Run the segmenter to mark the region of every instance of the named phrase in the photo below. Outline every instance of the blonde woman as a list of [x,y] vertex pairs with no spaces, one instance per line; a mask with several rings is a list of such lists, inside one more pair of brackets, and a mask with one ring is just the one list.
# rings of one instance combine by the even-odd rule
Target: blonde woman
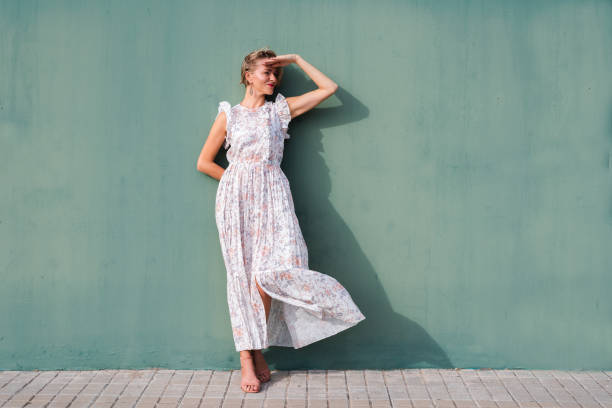
[[[235,349],[240,353],[242,391],[259,392],[261,383],[270,380],[271,374],[261,350],[273,346],[300,348],[354,326],[365,318],[345,288],[335,278],[308,268],[308,252],[295,212],[289,182],[280,167],[285,141],[289,139],[288,124],[293,118],[314,108],[337,90],[337,84],[297,54],[277,55],[267,47],[248,53],[241,65],[241,82],[245,87],[245,95],[241,102],[232,106],[228,101],[219,102],[217,115],[197,162],[198,170],[220,181],[216,195],[215,216],[227,277],[227,297]],[[266,100],[280,84],[284,66],[295,62],[315,83],[319,88],[298,96],[286,98],[279,92],[273,100]],[[227,151],[228,167],[224,169],[213,161],[222,145]]]

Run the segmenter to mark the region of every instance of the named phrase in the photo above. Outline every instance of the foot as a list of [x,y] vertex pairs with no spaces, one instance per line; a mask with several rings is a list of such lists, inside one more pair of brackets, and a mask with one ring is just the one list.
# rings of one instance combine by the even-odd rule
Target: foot
[[258,379],[262,382],[266,382],[270,381],[271,377],[271,373],[263,355],[261,350],[255,350],[253,354],[255,366],[255,373]]
[[241,389],[245,392],[249,392],[256,393],[260,391],[260,382],[257,377],[255,373],[255,367],[252,355],[243,355],[242,352],[240,356],[241,368]]

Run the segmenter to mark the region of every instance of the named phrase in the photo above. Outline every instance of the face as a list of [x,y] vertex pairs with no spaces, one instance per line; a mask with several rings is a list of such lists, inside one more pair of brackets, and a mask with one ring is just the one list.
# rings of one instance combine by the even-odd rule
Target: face
[[278,68],[272,68],[265,65],[259,60],[254,71],[247,72],[246,77],[255,91],[257,91],[263,94],[272,94],[278,82]]

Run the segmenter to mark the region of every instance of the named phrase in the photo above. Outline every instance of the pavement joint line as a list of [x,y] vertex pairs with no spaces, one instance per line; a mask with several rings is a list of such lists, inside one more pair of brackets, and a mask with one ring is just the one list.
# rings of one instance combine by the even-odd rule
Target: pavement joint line
[[91,407],[97,400],[102,394],[104,390],[105,390],[115,377],[117,375],[118,371],[119,370],[110,370],[104,369],[106,370],[101,370],[101,372],[114,371],[112,374],[111,378],[104,384],[104,386],[98,393],[90,402],[87,407]]
[[195,375],[196,370],[191,370],[191,374],[188,381],[180,398],[177,402],[177,406],[180,406],[184,397],[188,390]]
[[210,373],[202,394],[201,396],[198,404],[197,407],[198,408],[202,407],[204,399],[204,397],[209,386],[212,378],[213,377],[212,373]]
[[[130,382],[128,381],[127,380],[125,385],[117,395],[113,401],[110,406],[110,408],[114,407],[121,397],[121,396],[129,384]],[[119,374],[124,374],[127,372],[129,372],[129,370],[121,369],[119,370]]]
[[[35,375],[20,388],[8,399],[3,403],[0,406],[1,407],[5,405],[11,401],[15,395],[16,395],[22,390],[28,386],[32,381],[39,376],[42,372],[39,371],[39,372]],[[11,382],[15,379],[19,377],[22,373],[20,373],[12,379],[11,378]]]
[[[575,378],[577,377],[571,372],[569,372],[570,375],[576,382],[585,392],[586,393],[591,396],[592,399],[600,405],[600,406],[605,408],[605,406],[597,399],[593,396],[592,392],[589,391],[582,383],[579,378]],[[581,406],[583,405],[581,404],[580,404]]]
[[172,380],[176,372],[176,370],[172,370],[172,374],[171,375],[168,379],[164,388],[160,393],[157,400],[156,401],[155,406],[158,406],[160,402],[163,397],[166,390],[167,390],[168,386]]
[[[514,395],[508,390],[507,386],[503,380],[503,378],[499,376],[499,372],[497,370],[493,370],[494,374],[496,377],[500,382],[502,384],[503,388],[505,391],[510,397],[513,403],[514,402],[518,408],[520,405],[519,401],[516,400]],[[514,377],[514,372],[513,375]]]
[[143,388],[140,394],[132,406],[132,408],[136,407],[142,398],[144,394],[149,387],[158,370],[156,367],[152,372],[149,378],[147,383]]
[[[429,398],[428,399],[434,403],[434,406],[437,404],[434,402],[438,400],[433,398],[428,387],[426,382],[423,380],[425,390]],[[419,373],[421,377],[422,379],[423,377],[425,373],[424,373],[423,369],[419,369]]]
[[[564,384],[563,384],[555,373],[555,371],[552,371],[551,374],[552,376],[560,387],[570,396],[577,405],[581,406],[581,405],[573,394],[567,390]],[[557,402],[559,402],[556,397],[553,396]]]
[[[83,385],[79,391],[74,397],[68,404],[65,408],[69,408],[78,397],[78,396],[88,385],[91,381],[92,378],[95,377],[95,373],[94,375],[90,376],[89,381]],[[79,375],[78,373],[66,384],[67,385],[61,389],[56,395],[56,396],[60,394],[62,390],[72,383],[72,382],[76,377],[77,379]],[[46,408],[50,403],[51,405],[51,401],[48,401],[45,405]]]
[[[59,374],[57,371],[54,376],[49,379],[39,390],[39,391],[43,389],[59,375]],[[24,407],[28,406],[35,397],[36,399],[36,394],[34,394],[24,405]],[[45,408],[49,403],[50,401],[45,404]],[[10,400],[10,399],[6,401],[7,402],[11,401]]]
[[[20,375],[20,373],[21,372],[15,371],[13,377],[7,379],[5,383],[1,386],[0,387],[0,391],[1,393],[2,389],[12,382],[12,381]],[[0,404],[0,406],[4,405],[4,403],[8,402],[8,400],[3,403]]]

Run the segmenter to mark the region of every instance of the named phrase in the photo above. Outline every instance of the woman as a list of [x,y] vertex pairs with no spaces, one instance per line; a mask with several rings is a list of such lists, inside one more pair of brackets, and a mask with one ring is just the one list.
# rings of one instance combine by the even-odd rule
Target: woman
[[[297,54],[277,55],[266,47],[252,52],[243,59],[240,82],[246,87],[242,102],[232,107],[227,101],[220,102],[217,116],[198,159],[198,170],[220,181],[216,196],[215,215],[227,276],[227,295],[235,349],[240,353],[241,369],[241,388],[246,392],[259,392],[261,382],[269,382],[271,374],[261,350],[272,345],[299,348],[332,335],[353,326],[365,318],[345,288],[331,276],[308,269],[308,253],[296,215],[288,180],[280,167],[288,125],[291,119],[312,109],[335,92],[338,85]],[[298,96],[286,98],[279,92],[274,101],[267,101],[264,96],[272,94],[282,78],[282,67],[295,62],[320,88]],[[226,148],[229,165],[225,170],[213,161],[222,145]]]

